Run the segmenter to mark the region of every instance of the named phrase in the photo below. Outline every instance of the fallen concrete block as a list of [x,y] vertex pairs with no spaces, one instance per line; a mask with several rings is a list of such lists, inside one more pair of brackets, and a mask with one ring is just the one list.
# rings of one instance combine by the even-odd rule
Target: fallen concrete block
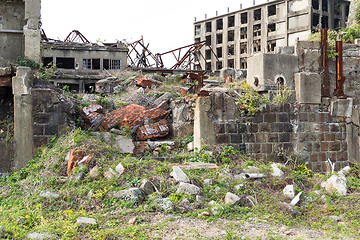
[[176,192],[177,193],[182,193],[189,196],[190,195],[199,195],[201,191],[201,189],[195,185],[183,182],[180,182],[180,184]]
[[168,92],[167,92],[161,96],[154,101],[154,105],[157,106],[159,105],[164,101],[168,102],[172,97],[172,94]]
[[284,177],[284,173],[279,167],[285,166],[284,165],[277,163],[273,163],[271,164],[272,170],[272,176],[281,178]]
[[151,183],[152,182],[146,179],[143,179],[141,182],[140,189],[143,190],[146,195],[148,195],[153,194],[151,193],[155,192],[155,190],[154,185]]
[[181,182],[190,183],[190,180],[184,172],[177,166],[173,166],[173,172],[170,173],[170,174],[177,182]]

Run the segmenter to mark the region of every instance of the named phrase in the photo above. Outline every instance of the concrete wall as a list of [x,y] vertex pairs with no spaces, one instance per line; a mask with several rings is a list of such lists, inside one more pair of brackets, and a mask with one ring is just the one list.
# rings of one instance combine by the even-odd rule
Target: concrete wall
[[18,56],[23,57],[24,53],[25,46],[23,34],[23,27],[25,24],[25,5],[24,1],[9,1],[1,0],[0,3],[0,67],[8,67],[11,63],[15,63]]
[[[294,104],[272,105],[253,116],[239,116],[237,108],[234,109],[234,99],[224,93],[214,93],[207,97],[209,103],[207,107],[208,111],[199,118],[195,118],[195,127],[201,128],[194,132],[195,146],[202,145],[202,139],[215,139],[215,144],[224,144],[233,146],[235,149],[242,150],[258,159],[277,161],[281,160],[278,156],[280,152],[290,155],[294,153],[309,163],[309,167],[315,171],[326,172],[325,161],[329,158],[334,162],[336,170],[348,165],[348,161],[359,162],[359,144],[358,140],[359,122],[359,116],[358,101],[354,99],[343,99],[332,102],[325,98],[321,104]],[[210,122],[215,126],[215,131],[209,130],[205,132],[208,125],[200,125],[201,121]],[[197,104],[205,102],[199,98]],[[202,130],[207,136],[199,134]],[[204,143],[214,144],[210,142],[204,141]]]
[[11,172],[13,153],[13,143],[11,142],[4,141],[0,140],[0,176],[1,178],[1,174]]

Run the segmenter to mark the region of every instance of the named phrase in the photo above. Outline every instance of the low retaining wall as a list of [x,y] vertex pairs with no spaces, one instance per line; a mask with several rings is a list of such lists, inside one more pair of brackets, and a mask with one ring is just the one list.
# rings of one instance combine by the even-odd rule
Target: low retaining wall
[[296,154],[309,163],[309,167],[315,171],[326,172],[325,162],[328,158],[335,163],[335,168],[339,169],[347,165],[349,161],[354,162],[359,162],[359,144],[358,140],[359,124],[358,102],[354,99],[341,99],[337,100],[323,99],[322,104],[295,104],[273,105],[266,108],[254,116],[240,116],[234,99],[225,93],[214,93],[207,97],[200,97],[197,101],[197,108],[195,115],[195,129],[195,146],[199,148],[203,144],[224,144],[233,146],[236,150],[242,150],[259,159],[274,161],[278,160],[279,153]]

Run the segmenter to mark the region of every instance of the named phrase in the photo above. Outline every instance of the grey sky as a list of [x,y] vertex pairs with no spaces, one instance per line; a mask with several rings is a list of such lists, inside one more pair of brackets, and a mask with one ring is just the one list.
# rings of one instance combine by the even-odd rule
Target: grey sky
[[[137,0],[133,1],[115,0],[90,1],[88,0],[63,0],[59,1],[49,0],[42,0],[42,19],[43,27],[48,37],[63,40],[71,30],[79,30],[89,41],[94,42],[98,39],[102,40],[106,39],[106,42],[113,42],[117,39],[119,40],[126,39],[129,43],[139,39],[143,36],[146,43],[150,43],[149,48],[154,54],[164,52],[193,43],[193,28],[194,16],[199,20],[203,19],[206,12],[208,17],[214,17],[217,10],[221,14],[226,13],[229,6],[231,12],[240,9],[240,3],[245,7],[251,6],[253,0],[244,0],[240,1],[226,0],[219,1],[199,0],[167,1],[165,0]],[[256,5],[266,1],[264,0],[257,0]]]

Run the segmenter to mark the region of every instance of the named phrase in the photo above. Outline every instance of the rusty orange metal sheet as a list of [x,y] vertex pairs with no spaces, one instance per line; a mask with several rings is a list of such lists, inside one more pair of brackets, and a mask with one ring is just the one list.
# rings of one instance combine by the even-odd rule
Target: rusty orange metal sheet
[[136,134],[137,139],[141,140],[145,140],[153,138],[163,137],[169,134],[170,133],[170,129],[165,119],[164,119],[159,122],[151,124],[148,124],[138,128]]

